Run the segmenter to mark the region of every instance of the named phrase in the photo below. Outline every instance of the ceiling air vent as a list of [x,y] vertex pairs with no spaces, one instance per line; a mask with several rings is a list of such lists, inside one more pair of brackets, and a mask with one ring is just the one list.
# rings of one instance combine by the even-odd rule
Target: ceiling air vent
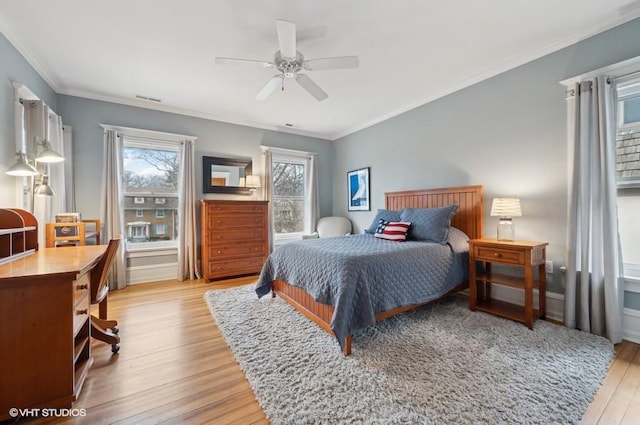
[[135,98],[148,101],[160,103],[163,101],[161,99],[157,98],[150,97],[137,94],[136,93]]

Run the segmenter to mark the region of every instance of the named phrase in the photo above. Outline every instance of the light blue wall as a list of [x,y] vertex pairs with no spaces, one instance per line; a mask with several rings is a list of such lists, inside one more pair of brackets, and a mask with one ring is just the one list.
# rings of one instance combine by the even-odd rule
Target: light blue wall
[[4,36],[0,32],[0,207],[22,207],[19,201],[17,178],[5,174],[6,170],[15,162],[16,145],[14,113],[14,92],[13,81],[22,83],[29,87],[33,93],[55,109],[57,100],[56,95],[50,87]]
[[[640,19],[626,24],[417,108],[336,141],[336,151],[334,191],[334,215],[349,215],[359,232],[367,227],[378,208],[384,208],[384,192],[391,191],[478,184],[484,185],[485,203],[484,235],[495,237],[497,220],[489,215],[492,197],[512,196],[521,198],[523,217],[515,218],[516,237],[521,239],[549,241],[548,258],[553,261],[556,269],[550,283],[550,290],[564,292],[561,272],[557,268],[565,263],[566,205],[568,163],[567,158],[565,89],[559,81],[640,55]],[[349,170],[371,166],[372,211],[347,213],[346,174]]]
[[[321,182],[332,182],[332,168],[333,146],[331,141],[248,127],[164,112],[71,96],[59,95],[58,100],[58,113],[63,116],[64,122],[73,127],[75,185],[77,209],[86,217],[99,216],[99,206],[100,182],[102,178],[103,150],[103,130],[99,124],[105,124],[196,136],[197,198],[214,198],[249,199],[249,196],[233,196],[202,193],[202,156],[218,156],[251,157],[253,161],[253,173],[263,176],[261,145],[314,152],[318,154],[319,178]],[[332,188],[330,184],[320,184],[320,211],[322,215],[330,215],[332,210]]]

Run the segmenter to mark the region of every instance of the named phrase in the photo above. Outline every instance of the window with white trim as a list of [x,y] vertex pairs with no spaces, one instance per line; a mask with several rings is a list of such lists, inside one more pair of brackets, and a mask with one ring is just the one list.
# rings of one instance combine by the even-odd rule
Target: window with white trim
[[144,217],[144,210],[140,209],[136,209],[135,214],[136,217],[139,218]]
[[640,278],[640,246],[637,242],[640,238],[640,222],[637,218],[640,207],[640,75],[626,80],[622,79],[617,84],[618,108],[617,112],[616,165],[618,215],[619,231],[626,278]]
[[302,152],[298,155],[293,152],[282,153],[272,152],[272,202],[274,237],[275,241],[293,238],[300,238],[302,234],[309,231],[310,200],[308,194],[308,184],[310,180],[310,161],[309,154]]
[[[141,139],[124,135],[123,140],[123,190],[124,194],[123,213],[125,224],[128,229],[128,251],[137,247],[170,246],[177,246],[178,230],[178,181],[180,161],[180,142],[162,141]],[[150,228],[150,223],[143,223],[139,221],[139,213],[140,209],[135,206],[146,198],[153,198],[153,203],[164,206],[152,213],[154,218]]]

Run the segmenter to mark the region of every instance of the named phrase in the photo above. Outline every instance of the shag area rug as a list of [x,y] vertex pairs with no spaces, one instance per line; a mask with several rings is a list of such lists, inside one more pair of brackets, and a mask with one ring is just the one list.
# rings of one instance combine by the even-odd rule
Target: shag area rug
[[450,298],[380,322],[376,326],[354,333],[352,355],[346,358],[342,355],[336,340],[279,298],[265,297],[258,299],[251,285],[231,289],[207,291],[205,298],[216,321],[252,388],[258,401],[272,424],[567,424],[578,422],[599,387],[614,353],[612,344],[607,339],[538,320],[533,331],[521,324],[479,312],[470,312],[465,298]]

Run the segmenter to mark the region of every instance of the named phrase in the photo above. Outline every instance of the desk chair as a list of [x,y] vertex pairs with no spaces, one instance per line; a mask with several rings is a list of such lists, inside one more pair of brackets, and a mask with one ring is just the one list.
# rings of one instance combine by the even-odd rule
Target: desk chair
[[46,223],[46,247],[68,246],[77,245],[86,245],[86,240],[93,237],[95,238],[95,245],[100,245],[101,241],[100,237],[101,231],[101,221],[98,219],[85,219],[75,222],[58,222]]
[[121,238],[110,239],[107,249],[98,263],[91,273],[91,299],[90,301],[92,305],[99,304],[99,317],[91,316],[91,336],[101,341],[111,344],[112,348],[112,353],[116,354],[119,350],[119,345],[120,339],[118,335],[117,320],[107,320],[107,297],[109,290],[108,279],[116,253],[119,247]]

